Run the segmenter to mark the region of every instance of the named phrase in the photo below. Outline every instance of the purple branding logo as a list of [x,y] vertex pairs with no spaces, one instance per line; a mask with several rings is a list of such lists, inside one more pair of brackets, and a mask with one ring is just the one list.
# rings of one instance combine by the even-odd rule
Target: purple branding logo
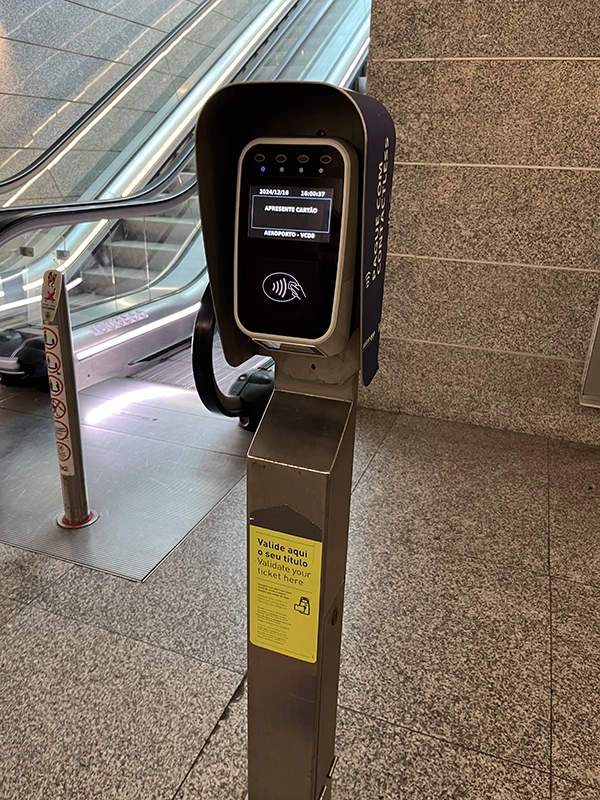
[[280,272],[269,275],[264,279],[262,288],[264,293],[270,300],[283,303],[292,301],[305,299],[306,295],[300,283],[295,277],[287,273]]

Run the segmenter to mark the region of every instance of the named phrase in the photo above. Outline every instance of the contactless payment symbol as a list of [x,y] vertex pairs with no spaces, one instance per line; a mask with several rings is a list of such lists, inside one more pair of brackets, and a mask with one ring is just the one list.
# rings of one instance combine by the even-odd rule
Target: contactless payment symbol
[[292,301],[305,299],[306,295],[299,281],[292,275],[288,273],[279,272],[268,275],[264,280],[262,287],[265,295],[271,300],[284,303]]
[[294,605],[294,610],[304,615],[310,615],[310,599],[306,597],[300,597],[299,602]]

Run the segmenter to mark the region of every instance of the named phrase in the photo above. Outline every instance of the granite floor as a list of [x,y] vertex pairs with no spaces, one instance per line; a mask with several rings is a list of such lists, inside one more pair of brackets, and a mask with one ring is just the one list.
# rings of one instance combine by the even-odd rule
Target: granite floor
[[[359,416],[342,656],[335,800],[592,800],[600,797],[600,561],[598,514],[600,507],[600,450],[541,438],[363,409]],[[0,799],[242,800],[245,794],[245,553],[244,486],[241,480],[144,583],[136,583],[0,545]]]

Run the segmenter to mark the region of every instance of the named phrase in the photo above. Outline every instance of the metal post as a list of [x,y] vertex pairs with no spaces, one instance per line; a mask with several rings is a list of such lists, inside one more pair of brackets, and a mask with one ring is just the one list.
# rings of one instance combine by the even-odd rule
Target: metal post
[[336,761],[334,751],[342,622],[357,394],[357,350],[355,343],[345,357],[314,360],[289,354],[278,354],[275,391],[248,453],[248,517],[249,637],[248,650],[249,800],[329,800]]
[[56,270],[48,270],[44,275],[42,294],[42,320],[52,406],[64,508],[64,512],[58,515],[57,522],[61,527],[76,528],[91,525],[99,515],[89,507],[84,470],[78,397],[75,377],[73,344],[66,285],[63,274]]

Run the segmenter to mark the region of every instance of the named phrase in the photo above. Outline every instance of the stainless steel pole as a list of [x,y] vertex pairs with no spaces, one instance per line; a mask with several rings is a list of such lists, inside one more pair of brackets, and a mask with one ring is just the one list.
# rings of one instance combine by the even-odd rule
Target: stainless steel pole
[[357,397],[357,354],[354,346],[344,359],[315,359],[279,353],[276,357],[276,381],[274,393],[248,453],[248,581],[249,603],[248,693],[249,756],[248,800],[329,800],[336,761],[334,751],[343,606]]
[[42,293],[42,321],[58,458],[64,507],[64,512],[58,515],[57,522],[61,527],[76,528],[91,525],[99,515],[89,507],[83,461],[80,418],[74,366],[74,353],[66,284],[63,274],[56,270],[49,270],[44,275]]

